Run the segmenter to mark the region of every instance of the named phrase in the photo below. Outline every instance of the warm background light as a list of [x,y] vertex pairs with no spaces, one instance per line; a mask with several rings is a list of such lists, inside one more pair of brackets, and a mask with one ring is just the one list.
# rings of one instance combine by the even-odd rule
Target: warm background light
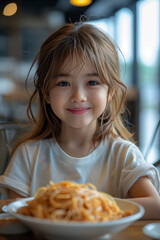
[[70,3],[73,5],[81,7],[86,6],[92,3],[92,0],[70,0]]
[[11,16],[15,14],[17,11],[17,7],[16,3],[9,3],[11,4],[7,4],[4,9],[3,11],[3,15],[7,16]]

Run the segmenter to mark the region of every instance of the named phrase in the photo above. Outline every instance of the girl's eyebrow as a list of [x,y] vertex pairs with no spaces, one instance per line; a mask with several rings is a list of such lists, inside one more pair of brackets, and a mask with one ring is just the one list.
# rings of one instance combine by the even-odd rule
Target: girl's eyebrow
[[67,77],[72,76],[70,74],[66,73],[60,73],[55,76],[57,77]]
[[85,74],[85,76],[90,77],[96,76],[95,77],[99,76],[97,72],[92,72],[94,73],[89,73]]
[[[97,72],[92,72],[94,73],[88,73],[84,74],[84,76],[89,77],[98,77],[99,76]],[[68,73],[60,73],[55,76],[57,77],[69,77],[72,75]]]

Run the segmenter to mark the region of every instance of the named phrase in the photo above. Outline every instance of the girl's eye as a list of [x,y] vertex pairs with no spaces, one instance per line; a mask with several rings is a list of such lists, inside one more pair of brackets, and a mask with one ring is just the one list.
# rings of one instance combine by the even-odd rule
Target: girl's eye
[[101,84],[97,81],[93,80],[91,81],[90,81],[86,84],[92,86],[93,86]]
[[61,86],[66,87],[71,85],[67,82],[65,81],[63,81],[56,84],[59,86]]

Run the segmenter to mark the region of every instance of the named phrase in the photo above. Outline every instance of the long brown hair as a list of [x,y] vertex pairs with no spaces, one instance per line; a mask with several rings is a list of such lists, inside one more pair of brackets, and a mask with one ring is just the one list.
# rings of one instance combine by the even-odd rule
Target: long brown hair
[[[93,143],[102,141],[107,136],[111,135],[115,138],[119,136],[127,140],[132,140],[132,135],[126,128],[123,122],[122,117],[125,107],[125,101],[127,89],[120,79],[119,61],[116,44],[111,40],[109,36],[90,24],[81,22],[74,24],[70,23],[63,26],[47,38],[42,45],[40,50],[33,63],[32,66],[37,62],[37,69],[34,78],[35,89],[30,98],[27,110],[28,117],[32,126],[31,130],[27,134],[22,137],[13,150],[12,154],[20,143],[30,140],[36,140],[50,138],[57,139],[61,130],[61,121],[54,113],[51,108],[50,104],[46,102],[46,97],[52,85],[53,85],[54,77],[60,73],[61,67],[68,56],[77,59],[81,59],[82,63],[88,60],[94,65],[102,82],[109,86],[109,93],[112,93],[112,98],[107,105],[107,107],[103,114],[99,117],[96,132],[93,139]],[[38,113],[36,117],[32,110],[32,106],[36,100],[38,107]]]

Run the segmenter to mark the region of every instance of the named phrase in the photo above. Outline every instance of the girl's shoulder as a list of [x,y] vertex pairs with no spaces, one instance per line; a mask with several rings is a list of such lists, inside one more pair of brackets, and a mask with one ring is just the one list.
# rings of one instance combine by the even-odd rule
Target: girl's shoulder
[[42,139],[38,140],[30,140],[23,143],[19,145],[20,146],[16,149],[19,150],[24,150],[24,149],[28,151],[32,151],[30,150],[35,151],[33,150],[37,151],[37,149],[45,149],[50,148],[50,143],[51,139]]
[[115,138],[111,136],[109,138],[109,142],[114,145],[119,145],[123,146],[121,145],[128,146],[135,145],[135,144],[128,140],[122,139],[124,138],[118,137]]
[[138,146],[134,143],[128,140],[126,140],[120,137],[114,138],[110,137],[109,139],[110,147],[115,151],[119,150],[120,152],[120,150],[123,151],[137,151],[139,152],[140,150]]
[[130,141],[124,139],[120,137],[113,139],[110,140],[110,141],[108,150],[110,154],[112,161],[114,158],[116,162],[117,161],[121,164],[133,163],[134,162],[135,164],[144,163],[144,161],[145,161],[142,153],[139,147],[135,144]]

